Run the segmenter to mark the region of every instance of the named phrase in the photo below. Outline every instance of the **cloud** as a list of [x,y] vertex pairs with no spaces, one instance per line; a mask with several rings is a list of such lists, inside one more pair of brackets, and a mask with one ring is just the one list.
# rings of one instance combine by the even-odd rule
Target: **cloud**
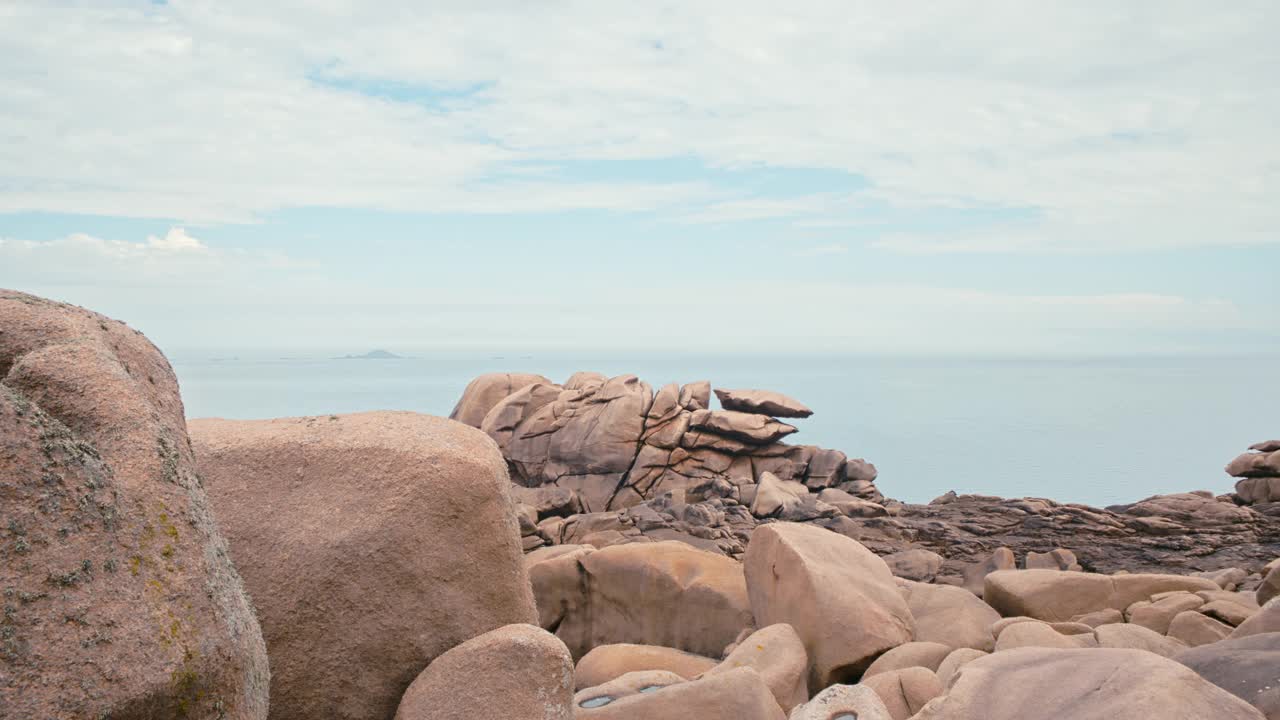
[[[885,226],[882,249],[915,252],[1085,250],[1276,242],[1280,220],[1280,149],[1273,132],[1280,119],[1280,89],[1272,76],[1280,51],[1274,40],[1280,6],[1267,0],[1239,0],[1228,13],[1199,3],[1081,1],[1037,8],[1034,14],[1011,0],[892,4],[866,1],[811,0],[780,6],[763,0],[632,4],[569,2],[326,3],[174,0],[164,5],[8,3],[0,11],[0,44],[7,48],[0,83],[0,212],[30,210],[171,218],[193,222],[249,221],[281,208],[332,206],[435,212],[535,212],[582,208],[660,212],[673,221],[749,222],[772,217],[807,227],[861,225],[870,209],[911,214],[959,208],[1028,211],[1036,217],[1016,236],[984,241],[1001,228],[956,239],[948,232]],[[645,161],[682,157],[728,173],[743,167],[837,169],[867,179],[864,190],[806,203],[697,176],[656,183],[645,176]],[[576,181],[550,176],[509,180],[523,165],[578,160],[636,162],[634,176]]]
[[213,249],[181,227],[172,227],[161,237],[152,235],[140,242],[102,238],[83,233],[76,233],[50,241],[35,241],[0,238],[0,284],[18,288],[43,286],[92,285],[110,288],[125,286],[154,287],[209,285],[242,279],[236,276],[277,271],[282,268],[307,266],[275,252],[239,249]]

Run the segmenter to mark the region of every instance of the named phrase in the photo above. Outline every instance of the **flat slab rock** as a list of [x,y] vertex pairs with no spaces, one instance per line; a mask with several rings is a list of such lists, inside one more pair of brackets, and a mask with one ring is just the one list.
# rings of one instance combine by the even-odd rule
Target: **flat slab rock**
[[784,418],[806,418],[813,415],[813,411],[795,399],[780,393],[766,390],[746,389],[715,389],[715,393],[724,409]]

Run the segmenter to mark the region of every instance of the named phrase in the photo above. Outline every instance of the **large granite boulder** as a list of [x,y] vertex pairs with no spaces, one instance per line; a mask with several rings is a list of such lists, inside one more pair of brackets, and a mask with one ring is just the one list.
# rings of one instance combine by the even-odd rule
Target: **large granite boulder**
[[930,701],[944,692],[944,688],[935,673],[923,667],[915,666],[882,673],[863,679],[860,684],[873,690],[879,695],[893,720],[908,720],[918,712]]
[[809,696],[807,684],[808,670],[808,660],[803,641],[791,626],[786,624],[776,624],[758,630],[744,639],[725,657],[723,662],[706,673],[710,675],[722,673],[741,667],[750,667],[758,671],[783,711],[788,713],[796,706],[805,702]]
[[913,720],[1115,720],[1119,718],[1159,718],[1163,720],[1260,720],[1261,714],[1250,705],[1209,682],[1179,663],[1142,650],[1118,649],[1066,649],[1025,648],[1000,652],[968,662],[954,675],[947,694],[928,703]]
[[271,663],[271,718],[383,719],[392,715],[406,688],[431,661],[459,643],[505,624],[538,622],[503,460],[492,441],[481,432],[450,420],[405,412],[370,413],[257,421],[199,420],[191,422],[193,443],[207,490],[259,615]]
[[744,564],[752,611],[758,626],[789,623],[803,640],[809,656],[809,685],[812,690],[858,677],[880,653],[912,640],[915,622],[885,562],[856,541],[815,526],[792,523],[774,523],[758,527],[746,552]]
[[0,289],[0,586],[5,594],[0,622],[0,716],[7,718],[213,718],[261,720],[268,710],[268,666],[262,635],[196,472],[175,375],[162,354],[135,329],[84,309]]
[[1270,720],[1280,719],[1280,631],[1225,640],[1183,651],[1174,656],[1175,660],[1189,667],[1210,682],[1253,705]]
[[914,640],[939,643],[955,649],[968,647],[989,653],[994,647],[994,639],[991,630],[991,625],[1000,619],[1000,614],[970,592],[960,587],[904,581],[902,585],[910,611],[915,621]]
[[573,718],[574,667],[566,647],[554,636],[539,628],[524,624],[513,624],[487,632],[454,647],[438,657],[420,673],[405,692],[395,713],[394,720],[475,720],[479,718],[500,718],[504,720],[569,720]]
[[576,556],[578,599],[563,604],[564,612],[555,632],[578,658],[599,645],[622,643],[664,646],[715,658],[753,621],[742,564],[730,558],[697,549],[678,541],[615,545]]
[[475,378],[467,386],[449,417],[451,419],[478,429],[488,412],[502,400],[524,387],[537,383],[552,384],[551,380],[541,375],[524,373],[489,373]]
[[1107,575],[1057,570],[1023,570],[1019,571],[996,571],[985,578],[984,600],[1005,617],[1024,616],[1051,621],[1067,621],[1076,616],[1108,608],[1124,609],[1141,600],[1146,600],[1157,593],[1180,590],[1218,590],[1216,583],[1204,578],[1172,575],[1146,574]]

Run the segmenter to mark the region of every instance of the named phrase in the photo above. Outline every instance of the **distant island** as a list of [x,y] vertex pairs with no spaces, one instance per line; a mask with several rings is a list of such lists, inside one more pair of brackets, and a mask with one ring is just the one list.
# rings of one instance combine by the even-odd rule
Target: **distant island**
[[362,360],[367,359],[405,359],[403,357],[382,349],[376,349],[361,355],[348,355],[339,357],[334,359],[349,359],[353,360],[358,359]]

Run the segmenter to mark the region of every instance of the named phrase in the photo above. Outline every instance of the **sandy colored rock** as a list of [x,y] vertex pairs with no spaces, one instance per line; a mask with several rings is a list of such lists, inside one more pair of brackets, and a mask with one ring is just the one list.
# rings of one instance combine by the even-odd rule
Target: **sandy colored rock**
[[963,588],[951,586],[920,583],[906,583],[907,603],[915,622],[914,640],[939,643],[954,648],[966,647],[988,652],[994,649],[994,637],[991,632],[991,625],[1000,619],[999,614],[984,602]]
[[708,675],[721,673],[740,667],[750,667],[759,672],[785,714],[809,698],[807,683],[808,658],[801,638],[789,624],[776,624],[761,629],[742,639],[717,667],[709,671]]
[[1016,559],[1012,551],[1007,548],[1000,547],[984,560],[978,562],[965,567],[963,575],[963,587],[980,598],[985,591],[985,578],[995,571],[1016,570]]
[[1169,626],[1168,637],[1178,640],[1190,647],[1195,647],[1217,642],[1228,637],[1233,630],[1231,626],[1195,611],[1185,611],[1174,617]]
[[618,545],[595,551],[580,558],[582,598],[579,608],[566,613],[556,632],[577,658],[598,645],[625,643],[666,646],[709,657],[719,655],[744,627],[752,626],[752,614],[741,564],[731,558],[699,550],[680,542],[664,542]]
[[1155,601],[1139,601],[1129,606],[1125,612],[1128,622],[1147,628],[1162,635],[1168,632],[1170,622],[1179,613],[1200,608],[1204,603],[1203,599],[1194,594],[1186,592],[1180,592],[1167,595]]
[[579,563],[580,557],[595,551],[594,546],[571,544],[551,546],[537,549],[525,555],[524,562],[534,596],[539,618],[539,624],[543,629],[554,630],[568,613],[580,610],[585,599],[581,581],[583,572]]
[[1156,593],[1165,591],[1218,589],[1216,584],[1208,579],[1173,575],[1142,574],[1108,575],[1063,571],[1040,570],[998,571],[986,576],[984,600],[1004,616],[1023,615],[1049,621],[1065,621],[1075,616],[1107,608],[1123,609]]
[[863,681],[870,677],[886,672],[913,667],[922,667],[935,672],[944,659],[953,651],[952,647],[934,642],[924,642],[914,641],[899,646],[888,651],[875,660],[867,669],[863,676]]
[[944,561],[943,557],[929,550],[915,548],[883,556],[883,558],[893,574],[898,577],[921,582],[929,582],[935,578]]
[[744,563],[751,605],[758,626],[785,623],[792,625],[803,640],[810,660],[809,686],[813,690],[859,676],[876,657],[888,649],[912,640],[914,620],[885,562],[854,540],[817,527],[790,523],[774,523],[757,527],[744,558]]
[[784,418],[806,418],[812,416],[813,411],[795,399],[780,393],[765,390],[729,389],[716,388],[714,392],[725,410],[738,411]]
[[1274,564],[1264,578],[1263,581],[1256,590],[1256,601],[1259,606],[1263,606],[1273,598],[1280,596],[1280,564]]
[[1024,565],[1026,569],[1051,569],[1077,571],[1081,570],[1074,553],[1069,550],[1058,548],[1047,553],[1027,552]]
[[1118,609],[1110,608],[1105,609],[1079,615],[1075,616],[1071,619],[1074,622],[1078,622],[1095,628],[1106,624],[1125,623],[1124,613]]
[[[750,667],[740,667],[730,671],[679,684],[645,686],[627,694],[618,693],[619,688],[607,686],[580,691],[575,697],[575,718],[579,720],[669,720],[673,718],[696,718],[700,720],[784,720],[785,716],[759,674]],[[603,699],[609,699],[604,704],[595,705]]]
[[1213,600],[1202,605],[1197,609],[1201,613],[1234,627],[1238,626],[1259,609],[1259,608],[1247,606],[1241,603],[1230,600]]
[[196,420],[189,425],[206,488],[260,619],[271,662],[271,717],[275,720],[385,718],[393,714],[406,688],[432,660],[463,641],[507,624],[537,622],[504,462],[491,440],[478,430],[445,419],[403,411],[256,421]]
[[139,332],[97,313],[16,292],[0,289],[0,586],[4,593],[0,632],[0,716],[7,718],[139,718],[222,717],[231,720],[263,720],[268,708],[268,664],[261,632],[194,467],[177,382],[166,358]]
[[931,700],[943,694],[944,688],[935,673],[923,667],[911,667],[886,672],[861,680],[860,685],[871,688],[879,695],[893,720],[907,720],[916,714]]
[[491,717],[506,720],[570,720],[573,716],[573,664],[565,645],[545,630],[526,624],[513,624],[490,631],[458,645],[436,658],[413,682],[404,694],[395,715],[395,720],[471,720]]
[[1228,640],[1183,651],[1173,658],[1188,667],[1210,682],[1251,704],[1265,715],[1268,720],[1280,719],[1280,633],[1270,633]]
[[760,475],[755,494],[750,506],[751,514],[758,518],[778,516],[798,506],[804,498],[810,494],[808,488],[801,483],[792,481],[782,481],[774,474],[766,471]]
[[1276,632],[1280,632],[1280,598],[1274,598],[1236,628],[1229,637],[1234,638],[1257,634]]
[[1249,452],[1239,455],[1226,466],[1225,471],[1233,477],[1258,477],[1267,478],[1280,476],[1280,450],[1268,452]]
[[949,687],[956,672],[966,664],[981,657],[985,657],[988,653],[968,647],[955,649],[943,659],[936,671],[938,677],[944,688]]
[[794,709],[789,716],[789,720],[844,720],[851,716],[859,720],[892,720],[892,717],[877,693],[871,688],[861,685],[843,685],[837,684],[827,688],[807,703]]
[[1157,718],[1164,720],[1261,720],[1257,710],[1176,662],[1141,650],[1117,649],[1075,649],[1024,648],[995,654],[967,663],[955,677],[946,695],[932,701],[912,720],[1117,720],[1121,718]]
[[1092,636],[1070,635],[1060,633],[1047,623],[1034,620],[1012,624],[1006,627],[996,637],[995,652],[1002,652],[1024,647],[1035,647],[1069,649],[1084,647],[1097,643],[1082,640],[1087,636],[1089,641],[1093,641]]
[[630,672],[653,670],[668,671],[689,680],[716,667],[718,662],[711,658],[661,646],[641,645],[623,643],[597,646],[583,656],[577,664],[575,671],[575,684],[578,690],[604,684]]
[[524,387],[538,383],[551,385],[553,381],[541,375],[524,373],[488,373],[474,378],[467,386],[448,418],[478,429],[488,412],[502,400]]
[[1184,643],[1160,634],[1143,626],[1125,623],[1103,625],[1096,627],[1094,633],[1099,647],[1108,648],[1125,648],[1143,650],[1165,657],[1171,657],[1187,648]]
[[573,704],[575,715],[583,711],[606,705],[626,697],[643,692],[653,692],[659,689],[688,682],[687,678],[668,671],[660,670],[632,671],[600,685],[581,689],[574,695]]
[[690,428],[702,429],[748,443],[764,445],[777,442],[784,437],[798,431],[795,427],[778,421],[766,416],[727,410],[700,410],[693,412],[690,421]]

